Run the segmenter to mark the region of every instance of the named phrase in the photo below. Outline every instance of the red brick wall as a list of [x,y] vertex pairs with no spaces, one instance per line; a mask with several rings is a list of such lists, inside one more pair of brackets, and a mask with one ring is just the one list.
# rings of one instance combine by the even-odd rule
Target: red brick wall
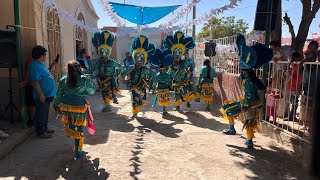
[[[112,51],[110,57],[113,59],[117,60],[117,38],[116,36],[112,47]],[[104,27],[100,30],[107,30],[111,32],[116,33],[117,31],[117,27],[105,27],[107,26]]]
[[215,88],[217,95],[221,97],[221,102],[228,99],[231,100],[236,100],[239,98],[237,97],[243,96],[243,93],[241,89],[241,86],[239,77],[234,75],[230,75],[225,73],[217,73],[217,77],[215,80]]

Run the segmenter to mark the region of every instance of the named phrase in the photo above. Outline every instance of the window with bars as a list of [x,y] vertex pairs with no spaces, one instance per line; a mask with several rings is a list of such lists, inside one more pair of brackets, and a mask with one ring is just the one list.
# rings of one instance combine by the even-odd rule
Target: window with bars
[[[57,14],[56,10],[48,10],[47,13],[47,31],[48,49],[48,53],[49,63],[50,65],[57,55],[58,54],[62,55],[61,54],[61,28],[58,14]],[[62,70],[61,59],[56,65],[53,75],[56,80],[60,79],[62,75]]]
[[[75,35],[76,43],[76,55],[79,56],[80,51],[83,49],[87,49],[87,32],[83,29],[79,28],[81,27],[76,26],[76,31]],[[85,23],[84,17],[82,13],[79,13],[77,17],[77,20],[83,21]]]

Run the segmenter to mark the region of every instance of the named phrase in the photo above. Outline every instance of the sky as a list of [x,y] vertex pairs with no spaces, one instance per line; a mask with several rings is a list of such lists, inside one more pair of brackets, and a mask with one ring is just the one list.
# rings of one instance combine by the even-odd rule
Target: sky
[[[226,11],[218,16],[219,18],[223,17],[234,16],[238,19],[244,19],[249,25],[248,33],[253,29],[255,17],[255,13],[257,4],[257,0],[242,0],[242,3],[238,3],[238,6],[232,9]],[[290,0],[288,1],[284,0],[282,6],[283,12],[287,12],[293,24],[296,33],[297,33],[299,24],[301,19],[302,9],[302,5],[300,0]],[[180,5],[185,6],[189,1],[189,4],[191,0],[109,0],[112,2],[131,4],[135,5],[144,6],[159,6]],[[213,9],[219,8],[225,5],[229,4],[230,0],[201,0],[201,2],[197,4],[196,11],[196,16],[199,17]],[[103,9],[101,4],[99,4],[99,0],[91,0],[94,7],[100,19],[98,22],[98,27],[100,28],[104,26],[116,26],[116,24],[114,23]],[[312,38],[312,33],[317,33],[320,37],[320,15],[319,11],[310,27],[309,33],[308,37]],[[148,25],[150,27],[157,27],[161,24],[169,20],[173,17],[172,13],[171,13],[159,21]],[[188,15],[178,21],[175,25],[180,24],[192,19],[192,10]],[[283,37],[291,37],[286,24],[283,24],[283,30],[282,28]],[[196,25],[196,33],[202,32],[201,31],[203,24]],[[124,21],[128,27],[135,27],[135,25],[127,21]],[[180,8],[175,11],[179,12]]]

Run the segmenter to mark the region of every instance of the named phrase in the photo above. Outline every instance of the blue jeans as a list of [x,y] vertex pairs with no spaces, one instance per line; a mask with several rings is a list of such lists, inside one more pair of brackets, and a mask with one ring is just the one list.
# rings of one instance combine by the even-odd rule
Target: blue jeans
[[47,102],[43,103],[39,102],[38,104],[37,102],[36,109],[35,120],[36,126],[35,124],[36,130],[36,135],[39,136],[46,132],[48,128],[48,120],[49,112],[50,102]]

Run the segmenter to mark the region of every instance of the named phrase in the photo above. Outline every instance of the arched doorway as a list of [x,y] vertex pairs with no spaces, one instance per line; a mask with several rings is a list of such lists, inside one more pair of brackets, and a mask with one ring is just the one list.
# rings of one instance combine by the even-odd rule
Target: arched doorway
[[[77,26],[76,29],[76,56],[78,56],[82,48],[83,49],[87,49],[87,32],[83,29],[81,29],[81,28]],[[82,13],[79,13],[76,20],[81,21],[85,23],[85,21],[84,17]]]
[[[52,62],[59,53],[61,57],[61,30],[60,24],[59,17],[56,11],[57,10],[48,10],[47,13],[47,30],[48,50],[49,66]],[[53,75],[56,80],[59,80],[62,76],[62,67],[61,58],[60,59],[54,70]]]

